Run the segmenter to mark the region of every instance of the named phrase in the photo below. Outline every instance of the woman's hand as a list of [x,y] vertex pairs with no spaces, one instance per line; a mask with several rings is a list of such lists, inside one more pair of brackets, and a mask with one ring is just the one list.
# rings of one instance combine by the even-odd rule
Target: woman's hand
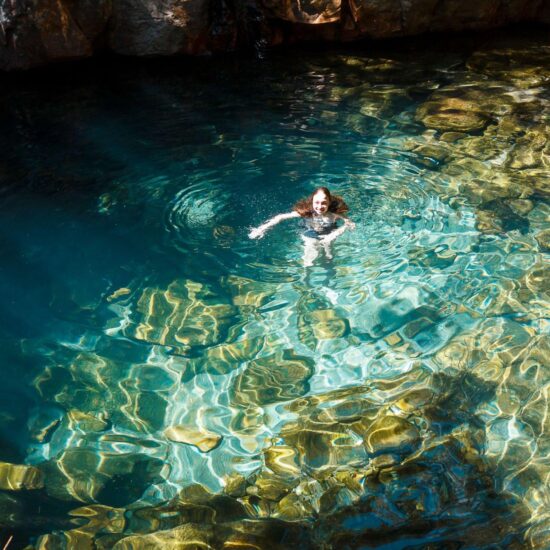
[[256,228],[253,228],[249,233],[249,238],[253,239],[257,239],[262,238],[267,230],[276,225],[280,222],[287,219],[299,217],[301,216],[295,211],[287,213],[279,214],[275,216],[263,224]]
[[258,239],[263,237],[265,233],[265,229],[261,225],[260,227],[254,228],[250,231],[248,235],[250,239]]
[[347,228],[351,230],[355,230],[356,226],[356,224],[352,221],[348,219],[344,219],[344,223]]

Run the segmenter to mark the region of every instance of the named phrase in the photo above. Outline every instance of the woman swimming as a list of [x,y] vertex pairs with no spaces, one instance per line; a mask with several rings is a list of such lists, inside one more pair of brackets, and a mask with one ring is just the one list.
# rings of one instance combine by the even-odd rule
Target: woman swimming
[[[305,230],[302,236],[304,243],[304,266],[311,266],[318,255],[321,247],[323,248],[327,258],[332,258],[330,243],[347,229],[354,229],[356,225],[343,215],[348,212],[349,208],[341,197],[331,194],[327,187],[319,187],[308,197],[297,202],[294,206],[292,212],[277,215],[258,227],[251,230],[249,234],[250,239],[263,238],[266,231],[283,220],[300,217],[304,219]],[[337,220],[342,220],[344,225],[337,227]]]

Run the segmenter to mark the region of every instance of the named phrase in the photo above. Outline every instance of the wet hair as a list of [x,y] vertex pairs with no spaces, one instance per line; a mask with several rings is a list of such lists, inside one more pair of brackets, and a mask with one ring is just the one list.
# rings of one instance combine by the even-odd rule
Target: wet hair
[[339,196],[331,194],[328,188],[324,187],[319,187],[306,198],[300,200],[293,206],[293,210],[297,212],[302,217],[312,217],[314,213],[313,210],[313,197],[319,192],[323,192],[327,197],[329,202],[328,211],[337,214],[344,214],[348,212],[349,208],[342,198]]

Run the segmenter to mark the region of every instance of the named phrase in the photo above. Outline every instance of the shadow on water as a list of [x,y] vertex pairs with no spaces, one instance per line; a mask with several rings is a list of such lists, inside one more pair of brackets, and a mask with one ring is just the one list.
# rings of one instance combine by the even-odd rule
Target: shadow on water
[[493,213],[501,222],[502,230],[505,232],[516,230],[525,235],[529,230],[529,222],[527,218],[518,214],[519,213],[513,211],[511,207],[505,201],[499,200],[493,200],[481,204],[481,208],[486,211]]
[[74,527],[74,522],[69,513],[74,509],[75,503],[56,500],[47,495],[45,490],[25,492],[0,491],[0,542],[3,546],[8,543],[9,538],[13,537],[7,548],[17,550],[28,547],[29,542],[38,537],[46,531],[55,530],[69,530]]

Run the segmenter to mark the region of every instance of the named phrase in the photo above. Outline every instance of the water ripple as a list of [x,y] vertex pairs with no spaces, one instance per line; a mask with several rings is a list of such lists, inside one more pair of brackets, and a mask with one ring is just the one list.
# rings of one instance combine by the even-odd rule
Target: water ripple
[[[0,288],[21,289],[5,295],[7,363],[28,365],[28,387],[13,394],[34,396],[30,414],[0,410],[7,423],[28,423],[28,451],[9,451],[29,464],[0,463],[3,488],[42,488],[50,502],[81,502],[73,514],[85,527],[45,535],[41,546],[164,544],[172,537],[202,545],[274,547],[272,537],[298,533],[317,547],[459,544],[475,547],[543,547],[547,515],[548,321],[548,148],[547,47],[520,49],[514,62],[509,47],[496,50],[410,57],[407,53],[307,55],[241,67],[251,78],[234,78],[229,67],[197,84],[193,75],[134,78],[126,107],[104,96],[71,105],[66,114],[18,98],[19,111],[6,121],[19,145],[47,130],[39,122],[49,114],[60,120],[46,145],[31,139],[39,154],[19,155],[4,142],[9,159],[25,161],[12,169],[27,194],[19,199],[0,165],[0,187],[6,191],[3,251],[6,268],[0,272]],[[246,237],[250,228],[283,211],[321,184],[344,196],[356,227],[333,242],[332,259],[321,253],[312,267],[304,267],[300,220],[281,223],[257,242]],[[65,183],[78,176],[55,143],[64,127],[77,135],[82,160],[92,149],[99,181],[79,180],[77,196]],[[32,207],[41,217],[26,212],[41,176],[51,183]],[[105,104],[118,107],[110,123]]]

